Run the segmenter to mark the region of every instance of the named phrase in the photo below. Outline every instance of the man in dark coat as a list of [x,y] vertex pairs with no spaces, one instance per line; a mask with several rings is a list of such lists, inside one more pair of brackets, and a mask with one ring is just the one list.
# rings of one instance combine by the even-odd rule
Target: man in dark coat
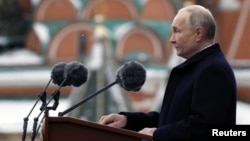
[[173,68],[170,74],[169,80],[166,88],[161,110],[160,112],[153,111],[148,113],[136,112],[122,112],[101,117],[99,123],[115,127],[137,131],[141,133],[153,136],[153,141],[162,141],[193,140],[199,138],[206,139],[207,136],[211,136],[212,134],[211,128],[222,126],[231,126],[236,124],[236,110],[237,94],[235,77],[233,71],[223,54],[218,43],[214,43],[214,38],[216,30],[216,24],[212,15],[208,9],[198,5],[192,5],[180,9],[174,19],[172,25],[172,33],[170,40],[178,55],[186,59],[186,61]]

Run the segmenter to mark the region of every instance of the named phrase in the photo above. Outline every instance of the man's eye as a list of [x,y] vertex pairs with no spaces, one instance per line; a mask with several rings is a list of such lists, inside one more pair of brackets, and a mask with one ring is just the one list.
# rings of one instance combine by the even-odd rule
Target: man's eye
[[181,30],[176,30],[178,29],[172,31],[175,33],[179,33],[180,31]]
[[176,28],[174,28],[172,29],[174,33],[176,33],[180,32],[180,30]]

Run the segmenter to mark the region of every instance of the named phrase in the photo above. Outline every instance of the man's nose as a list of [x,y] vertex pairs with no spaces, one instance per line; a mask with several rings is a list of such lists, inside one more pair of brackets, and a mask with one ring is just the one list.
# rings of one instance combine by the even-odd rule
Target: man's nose
[[175,39],[173,35],[171,34],[170,39],[169,37],[169,41],[172,43],[175,43]]

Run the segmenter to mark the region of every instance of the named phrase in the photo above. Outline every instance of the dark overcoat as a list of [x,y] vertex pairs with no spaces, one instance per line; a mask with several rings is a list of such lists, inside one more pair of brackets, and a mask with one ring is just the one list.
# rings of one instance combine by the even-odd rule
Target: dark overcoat
[[119,113],[128,116],[127,124],[125,128],[131,130],[138,131],[146,127],[156,127],[153,137],[153,141],[162,141],[191,140],[198,137],[210,136],[211,132],[210,129],[219,125],[236,125],[236,113],[237,89],[235,77],[232,69],[223,54],[218,43],[215,44],[201,51],[181,64],[172,69],[169,78],[160,112],[154,111],[148,113],[136,112],[123,112]]

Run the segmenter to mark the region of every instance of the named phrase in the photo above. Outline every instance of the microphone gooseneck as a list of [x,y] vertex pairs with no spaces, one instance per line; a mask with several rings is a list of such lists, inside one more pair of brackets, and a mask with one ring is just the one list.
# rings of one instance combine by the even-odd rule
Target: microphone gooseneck
[[[59,103],[60,92],[60,88],[66,84],[63,83],[66,83],[67,79],[66,77],[62,82],[60,86],[54,91],[51,97],[44,107],[43,108],[37,117],[34,118],[34,121],[32,130],[33,132],[32,131],[31,141],[34,141],[37,134],[38,130],[40,126],[37,128],[37,123],[39,119],[39,118],[43,112],[43,111],[47,109],[51,109],[56,110],[57,107]],[[54,99],[55,102],[54,103],[52,107],[48,107],[48,106],[53,99]]]
[[[22,141],[25,141],[26,137],[27,128],[28,124],[29,117],[38,103],[40,99],[42,102],[42,104],[40,108],[40,111],[44,111],[43,110],[46,106],[46,98],[47,96],[46,91],[49,86],[50,83],[52,82],[56,84],[60,84],[63,80],[61,80],[62,75],[64,71],[64,67],[66,64],[62,62],[60,63],[55,64],[52,68],[51,74],[51,78],[50,79],[44,88],[40,93],[38,96],[38,98],[32,108],[28,115],[23,119],[24,121],[23,128]],[[36,124],[37,120],[35,118],[34,120],[33,129],[34,131],[34,126],[36,126],[37,122]]]
[[29,117],[38,103],[40,99],[42,102],[43,102],[40,108],[41,111],[42,109],[46,104],[46,91],[48,87],[52,80],[53,79],[50,79],[46,86],[44,88],[40,93],[38,96],[38,97],[35,103],[30,111],[27,116],[23,119],[24,121],[23,128],[22,141],[25,141],[27,132],[27,129]]
[[117,82],[118,81],[114,81],[114,82],[110,84],[96,92],[90,95],[78,103],[73,106],[62,112],[59,112],[58,116],[61,116],[59,117],[63,116],[69,112],[73,110],[89,100],[99,94],[107,89],[112,86],[116,84]]

